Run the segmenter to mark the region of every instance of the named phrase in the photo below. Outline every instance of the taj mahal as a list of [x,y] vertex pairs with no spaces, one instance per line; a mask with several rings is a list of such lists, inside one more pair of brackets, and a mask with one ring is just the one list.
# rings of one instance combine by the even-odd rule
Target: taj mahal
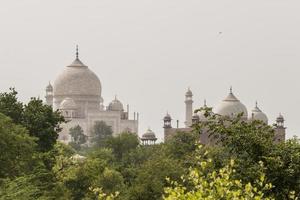
[[[104,121],[107,125],[111,127],[114,136],[124,132],[134,133],[138,135],[139,113],[134,113],[133,119],[129,119],[129,106],[128,104],[125,112],[122,102],[115,97],[106,107],[104,104],[104,100],[101,94],[102,90],[101,83],[97,75],[79,59],[77,47],[76,52],[76,58],[70,65],[65,67],[59,76],[55,80],[53,86],[50,83],[46,88],[46,104],[52,106],[54,110],[59,110],[68,122],[62,125],[62,130],[59,135],[58,139],[66,143],[71,142],[71,137],[69,133],[69,129],[78,125],[82,128],[85,135],[92,138],[92,130],[96,121]],[[249,111],[246,107],[233,93],[231,88],[227,97],[221,101],[218,105],[213,108],[213,112],[221,116],[236,116],[242,113],[242,120],[259,120],[266,124],[270,124],[267,115],[259,108],[257,102],[253,109]],[[166,141],[179,131],[184,132],[188,132],[192,131],[192,124],[207,120],[202,111],[194,114],[193,105],[193,93],[189,88],[185,95],[185,127],[180,128],[177,119],[177,126],[173,128],[171,115],[168,112],[163,119],[164,140]],[[274,127],[275,136],[274,141],[279,142],[285,140],[286,129],[283,116],[280,114],[277,118]],[[142,144],[154,144],[157,139],[155,134],[150,128],[140,137]],[[208,134],[200,134],[200,141],[204,144],[209,144],[210,140]],[[206,100],[203,106],[206,109]]]
[[107,125],[111,126],[114,136],[123,132],[127,132],[138,133],[138,129],[139,113],[134,113],[134,119],[129,119],[129,106],[128,104],[125,112],[124,107],[120,100],[118,100],[116,96],[106,107],[103,103],[105,101],[101,95],[102,90],[101,83],[97,75],[79,59],[78,52],[78,48],[77,48],[75,60],[70,65],[65,67],[59,76],[55,79],[53,87],[50,82],[46,89],[46,104],[52,106],[54,110],[60,110],[67,122],[62,125],[62,130],[59,135],[58,139],[66,143],[70,142],[71,138],[69,134],[69,129],[78,125],[83,129],[85,135],[91,136],[91,131],[96,121],[104,121]]

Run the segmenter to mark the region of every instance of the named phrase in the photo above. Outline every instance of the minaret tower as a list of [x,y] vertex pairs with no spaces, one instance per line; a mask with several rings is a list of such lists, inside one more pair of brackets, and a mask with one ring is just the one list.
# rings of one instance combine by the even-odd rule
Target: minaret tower
[[284,125],[284,120],[285,122],[284,118],[281,113],[280,113],[276,120],[275,133],[275,141],[276,143],[280,142],[285,141],[286,129],[286,127]]
[[46,93],[45,97],[46,99],[46,104],[50,106],[53,106],[53,88],[50,82],[49,82],[48,86],[46,88]]
[[185,125],[187,128],[191,126],[192,124],[193,108],[193,98],[192,100],[193,94],[189,87],[188,90],[185,95],[186,112],[186,118]]
[[172,133],[171,134],[172,125],[171,123],[172,119],[169,113],[167,112],[166,116],[163,118],[164,124],[163,129],[164,127],[164,141],[167,141],[170,136]]
[[163,127],[164,129],[171,128],[172,128],[172,127],[171,123],[172,119],[169,113],[167,111],[166,115],[163,120],[164,122],[164,126]]

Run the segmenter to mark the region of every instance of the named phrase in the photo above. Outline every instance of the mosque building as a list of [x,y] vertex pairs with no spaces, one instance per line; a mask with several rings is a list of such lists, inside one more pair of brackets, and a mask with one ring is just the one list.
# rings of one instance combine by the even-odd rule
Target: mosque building
[[[258,106],[257,101],[254,108],[249,112],[246,107],[233,93],[232,88],[230,88],[230,91],[227,97],[218,104],[217,106],[213,108],[212,112],[221,116],[226,116],[233,117],[242,114],[241,118],[246,121],[249,120],[259,120],[267,124],[269,123],[268,117]],[[189,88],[185,95],[185,127],[179,129],[179,124],[177,119],[177,127],[175,128],[172,127],[172,120],[171,116],[168,112],[163,120],[164,122],[164,140],[167,141],[173,135],[177,132],[188,132],[192,131],[191,125],[195,123],[207,120],[207,119],[204,115],[205,111],[201,111],[197,113],[194,113],[193,106],[193,93]],[[275,136],[274,141],[276,142],[285,141],[286,129],[284,125],[284,118],[280,113],[277,118],[274,126]],[[200,135],[200,140],[203,144],[207,144],[211,142],[211,140],[208,135],[204,133]],[[202,108],[207,108],[206,102],[205,100]]]
[[117,97],[116,97],[110,102],[108,106],[104,106],[104,101],[101,95],[102,90],[101,83],[97,75],[89,69],[89,67],[82,63],[78,56],[78,47],[76,53],[76,58],[70,65],[65,67],[61,74],[55,79],[53,86],[50,83],[46,88],[46,104],[52,106],[54,110],[60,110],[62,114],[68,122],[62,125],[62,129],[58,139],[66,143],[71,142],[71,138],[69,134],[69,129],[78,125],[83,129],[85,135],[91,137],[93,127],[96,121],[104,121],[107,125],[111,126],[114,136],[120,133],[125,132],[138,133],[139,114],[134,112],[134,118],[129,120],[129,108],[128,104],[126,112],[123,105]]

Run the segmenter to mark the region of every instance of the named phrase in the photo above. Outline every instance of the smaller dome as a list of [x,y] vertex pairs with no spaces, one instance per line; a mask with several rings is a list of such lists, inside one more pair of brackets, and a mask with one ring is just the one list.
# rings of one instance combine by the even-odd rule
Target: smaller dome
[[189,87],[185,95],[188,96],[193,96],[193,94],[191,90],[190,89]]
[[77,107],[73,99],[71,98],[65,98],[61,103],[59,107],[60,110],[76,110]]
[[53,91],[53,87],[50,82],[49,83],[46,88],[46,91]]
[[157,140],[157,139],[154,132],[149,128],[148,129],[146,132],[146,133],[143,134],[141,139],[144,140]]
[[268,120],[267,115],[260,110],[256,101],[256,105],[252,111],[250,117],[249,115],[249,120],[258,120],[263,122],[267,124],[268,124]]
[[276,122],[284,122],[284,118],[282,114],[280,113],[276,120]]
[[124,111],[123,106],[123,105],[117,98],[116,96],[115,99],[109,104],[108,109],[108,110],[113,111]]
[[171,121],[172,119],[169,113],[167,112],[166,116],[164,117],[164,121]]

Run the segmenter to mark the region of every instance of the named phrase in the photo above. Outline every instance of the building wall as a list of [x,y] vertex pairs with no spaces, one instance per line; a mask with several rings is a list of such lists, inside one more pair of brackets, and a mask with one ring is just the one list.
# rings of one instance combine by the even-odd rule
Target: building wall
[[62,124],[62,130],[60,134],[59,135],[59,140],[63,141],[63,142],[67,143],[71,141],[71,138],[69,134],[69,129],[77,125],[81,126],[83,130],[85,135],[87,135],[90,139],[92,136],[92,132],[94,125],[96,121],[103,121],[108,125],[112,127],[113,135],[114,136],[118,135],[118,134],[123,132],[129,128],[133,132],[137,134],[138,134],[138,121],[136,120],[121,120],[121,112],[117,111],[97,111],[93,110],[87,114],[86,118],[77,118],[67,119],[69,123],[66,123]]
[[77,113],[78,113],[78,117],[85,117],[86,113],[86,112],[90,112],[94,110],[100,110],[100,96],[93,96],[75,95],[71,95],[67,96],[63,95],[64,96],[60,95],[61,96],[54,96],[53,103],[53,109],[55,110],[59,109],[61,103],[64,99],[68,97],[73,99],[75,103],[78,108]]
[[[83,129],[84,133],[87,133],[88,129],[87,124],[87,120],[85,119],[77,119],[79,118],[68,121],[68,122],[61,125],[62,129],[62,130],[59,134],[58,140],[59,140],[65,143],[69,143],[71,140],[71,136],[69,134],[69,129],[78,125]],[[68,120],[67,118],[66,120]]]
[[[166,130],[165,128],[164,136],[165,136],[164,140],[165,142],[171,139],[176,133],[181,132],[190,133],[194,130],[191,128],[167,128]],[[204,144],[213,144],[216,142],[211,138],[209,138],[209,134],[205,131],[203,131],[203,133],[199,135],[201,136],[199,138],[201,143]]]
[[120,133],[125,132],[129,127],[130,131],[130,132],[138,134],[138,121],[136,120],[121,120],[120,125],[120,131],[121,129]]

